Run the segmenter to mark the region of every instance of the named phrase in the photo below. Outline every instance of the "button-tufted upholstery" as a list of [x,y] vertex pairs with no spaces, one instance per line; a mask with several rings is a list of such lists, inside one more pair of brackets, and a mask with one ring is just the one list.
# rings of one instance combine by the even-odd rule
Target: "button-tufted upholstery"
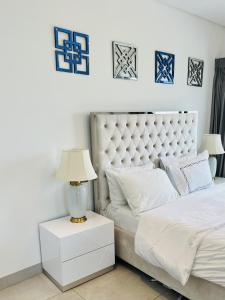
[[197,113],[193,112],[191,113],[176,113],[148,114],[142,113],[138,114],[120,113],[91,113],[91,128],[92,150],[92,158],[94,167],[98,175],[98,179],[95,184],[95,206],[96,210],[104,214],[104,211],[110,201],[108,187],[104,169],[111,167],[135,166],[147,163],[150,160],[157,164],[160,157],[167,156],[181,156],[190,153],[196,152],[197,142]]

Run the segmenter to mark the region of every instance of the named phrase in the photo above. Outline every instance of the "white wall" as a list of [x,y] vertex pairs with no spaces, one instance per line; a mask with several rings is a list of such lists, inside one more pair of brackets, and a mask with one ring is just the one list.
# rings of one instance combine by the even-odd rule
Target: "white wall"
[[[225,31],[220,27],[150,0],[131,1],[127,0],[95,0],[91,1],[75,0],[39,0],[0,1],[1,54],[0,63],[1,76],[0,121],[1,152],[0,159],[0,277],[4,276],[40,262],[38,227],[39,222],[65,214],[64,197],[64,186],[53,177],[61,149],[72,147],[89,147],[88,115],[90,111],[125,111],[178,110],[199,110],[199,135],[208,129],[214,61],[214,57],[219,57],[225,53],[223,48]],[[54,63],[53,25],[90,34],[90,61],[91,75],[88,77],[56,72]],[[112,79],[112,61],[111,44],[113,40],[135,44],[138,48],[138,57],[139,77],[138,82]],[[176,53],[175,85],[162,85],[154,83],[154,53],[157,49]],[[187,67],[188,56],[203,58],[205,62],[203,89],[186,86]]]

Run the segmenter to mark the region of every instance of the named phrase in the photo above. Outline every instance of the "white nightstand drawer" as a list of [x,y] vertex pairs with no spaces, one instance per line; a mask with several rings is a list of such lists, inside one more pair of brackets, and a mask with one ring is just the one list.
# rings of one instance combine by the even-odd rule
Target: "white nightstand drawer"
[[115,262],[114,237],[114,225],[113,221],[103,216],[91,211],[87,211],[87,222],[75,224],[70,222],[70,217],[65,217],[45,222],[39,225],[40,231],[41,251],[43,268],[45,272],[62,291],[66,290],[109,271],[112,269]]
[[[108,245],[114,243],[114,225],[113,221],[106,218],[105,217],[89,211],[87,214],[87,221],[83,223],[77,224],[71,223],[68,217],[61,218],[40,224],[40,232],[42,243],[42,247],[45,248],[46,247],[45,251],[42,251],[42,260],[45,261],[49,260],[59,255],[61,261],[63,262],[79,256],[89,252]],[[47,245],[47,241],[49,242]]]
[[[64,238],[60,245],[61,261],[63,262],[68,260],[79,256],[103,247],[108,245],[114,243],[114,227],[113,222],[109,222],[108,224],[104,224],[104,226],[98,226],[94,228],[90,231],[89,230],[80,232],[75,235]],[[77,224],[72,224],[75,226]]]
[[90,275],[115,264],[115,255],[114,244],[112,244],[107,246],[78,257],[62,263],[62,274],[63,282],[60,282],[63,286],[75,281],[80,280],[80,279]]

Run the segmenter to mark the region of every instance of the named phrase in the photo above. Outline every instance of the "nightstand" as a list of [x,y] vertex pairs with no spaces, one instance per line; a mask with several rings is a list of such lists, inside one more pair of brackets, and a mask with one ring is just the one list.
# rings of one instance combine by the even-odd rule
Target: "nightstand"
[[221,184],[225,183],[225,178],[221,177],[215,177],[214,184],[215,184],[218,185],[216,184]]
[[69,222],[70,217],[65,217],[39,224],[41,249],[42,263],[44,271],[55,284],[63,291],[67,290],[73,287],[112,270],[115,263],[114,232],[114,222],[94,212],[88,211],[87,214],[87,222],[76,224]]

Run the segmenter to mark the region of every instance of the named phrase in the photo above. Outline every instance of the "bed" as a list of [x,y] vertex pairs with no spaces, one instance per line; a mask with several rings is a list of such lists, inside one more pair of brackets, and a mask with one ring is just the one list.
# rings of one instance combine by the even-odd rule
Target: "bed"
[[115,221],[116,255],[125,261],[164,284],[190,299],[197,300],[210,300],[214,299],[219,300],[225,299],[225,288],[219,285],[204,279],[197,277],[191,275],[185,287],[162,269],[154,266],[148,263],[136,254],[134,248],[134,237],[138,222],[138,218],[135,219],[131,216],[128,208],[124,208],[118,212],[110,209],[110,203],[109,192],[105,173],[105,169],[111,166],[116,167],[122,167],[137,166],[152,161],[157,165],[161,156],[180,156],[197,152],[197,132],[198,116],[196,112],[177,112],[155,113],[149,113],[91,113],[91,122],[92,158],[95,169],[98,175],[98,179],[95,183],[94,187],[95,209],[99,213],[111,218]]

